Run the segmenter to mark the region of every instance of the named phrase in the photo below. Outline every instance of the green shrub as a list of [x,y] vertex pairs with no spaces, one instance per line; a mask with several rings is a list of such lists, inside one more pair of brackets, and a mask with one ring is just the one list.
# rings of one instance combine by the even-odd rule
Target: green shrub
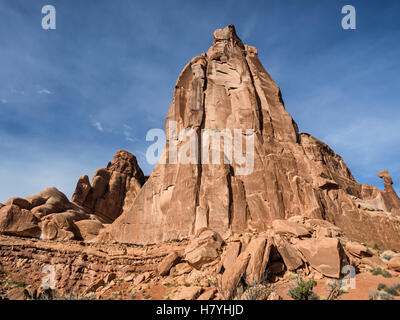
[[384,284],[382,283],[379,283],[377,288],[379,291],[386,288],[388,287]]
[[384,291],[379,291],[373,290],[370,292],[369,299],[372,300],[393,300],[393,296]]
[[380,247],[378,246],[379,245],[375,243],[373,248],[376,250],[381,251]]
[[317,282],[313,279],[311,279],[307,281],[305,281],[299,277],[297,279],[297,286],[292,288],[288,291],[289,296],[295,300],[310,300],[313,296],[313,289],[317,284]]
[[390,278],[392,277],[391,273],[386,270],[385,270],[381,268],[378,267],[371,270],[371,271],[373,275],[381,275],[386,278]]
[[391,287],[397,290],[398,291],[400,291],[400,283],[396,283],[391,286]]
[[399,294],[397,290],[394,286],[390,286],[392,287],[387,287],[383,289],[384,291],[393,296],[399,296]]

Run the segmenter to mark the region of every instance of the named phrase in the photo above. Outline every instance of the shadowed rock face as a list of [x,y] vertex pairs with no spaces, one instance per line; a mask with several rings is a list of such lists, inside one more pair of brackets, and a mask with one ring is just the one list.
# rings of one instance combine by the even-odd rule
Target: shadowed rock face
[[[236,34],[234,27],[230,26],[214,31],[214,42],[207,52],[192,59],[182,71],[175,86],[174,96],[166,120],[166,133],[173,132],[168,138],[164,153],[168,164],[158,163],[149,179],[137,195],[130,210],[125,210],[110,228],[110,235],[119,242],[145,244],[168,240],[187,238],[205,226],[222,234],[228,231],[241,232],[248,230],[266,231],[275,219],[286,219],[296,215],[327,220],[341,227],[350,236],[363,241],[394,247],[400,247],[400,220],[394,217],[396,206],[388,204],[388,191],[383,192],[371,186],[358,184],[341,157],[325,144],[308,134],[299,132],[296,124],[285,108],[280,90],[263,67],[257,56],[257,49],[243,44]],[[241,129],[243,133],[240,137],[244,151],[247,139],[254,138],[254,169],[250,174],[242,175],[243,166],[234,160],[228,164],[196,164],[168,163],[176,145],[178,155],[184,148],[187,140],[178,138],[185,129],[193,129],[197,134],[197,144],[202,147],[201,129],[212,129],[217,131]],[[213,147],[198,148],[199,159],[208,151],[211,155]],[[176,132],[171,126],[171,120],[176,122]],[[244,134],[250,128],[253,132]]]
[[108,163],[107,168],[97,170],[93,178],[91,184],[87,175],[83,175],[78,181],[76,189],[72,197],[72,202],[81,206],[89,212],[94,214],[100,218],[104,222],[109,223],[115,220],[126,208],[130,208],[135,197],[145,181],[144,175],[138,164],[134,155],[126,151],[121,150],[116,152],[113,161]]

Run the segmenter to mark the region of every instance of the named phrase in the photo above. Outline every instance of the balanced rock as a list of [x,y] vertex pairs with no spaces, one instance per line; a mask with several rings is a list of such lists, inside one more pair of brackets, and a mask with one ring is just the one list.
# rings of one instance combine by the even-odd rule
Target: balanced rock
[[392,212],[397,215],[400,216],[400,199],[394,189],[392,185],[393,185],[393,181],[390,174],[387,170],[383,170],[385,171],[382,171],[377,174],[380,178],[384,180],[384,190],[383,197],[386,208],[387,211]]

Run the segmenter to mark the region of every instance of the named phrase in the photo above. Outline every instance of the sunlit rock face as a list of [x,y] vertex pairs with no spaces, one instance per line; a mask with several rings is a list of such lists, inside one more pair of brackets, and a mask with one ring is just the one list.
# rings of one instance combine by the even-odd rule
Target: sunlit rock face
[[[256,47],[244,45],[237,35],[233,25],[214,31],[214,41],[208,52],[194,58],[185,66],[177,81],[172,102],[166,120],[167,144],[161,161],[155,167],[151,176],[139,192],[129,210],[125,210],[109,229],[110,235],[117,241],[127,243],[146,244],[186,238],[202,228],[207,227],[223,235],[227,232],[262,231],[268,229],[274,219],[286,219],[296,215],[327,220],[342,228],[349,236],[362,241],[395,247],[400,245],[400,222],[396,215],[399,207],[390,188],[383,192],[371,186],[358,184],[341,157],[325,144],[308,134],[298,132],[297,125],[285,108],[280,90],[259,61]],[[221,139],[220,143],[209,143],[204,132],[230,133],[232,138]],[[183,154],[183,158],[194,151],[195,157],[184,163],[179,156]],[[193,151],[187,146],[191,138],[195,142]],[[214,164],[213,152],[220,156],[220,161]],[[224,149],[226,141],[232,146],[231,150]]]

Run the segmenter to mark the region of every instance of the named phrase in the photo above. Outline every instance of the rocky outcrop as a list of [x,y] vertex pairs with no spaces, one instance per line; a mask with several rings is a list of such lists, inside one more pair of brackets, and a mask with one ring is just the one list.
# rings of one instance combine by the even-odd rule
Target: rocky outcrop
[[377,174],[384,182],[384,188],[383,197],[386,208],[387,211],[392,212],[396,215],[400,217],[400,199],[394,189],[392,185],[393,185],[393,181],[390,174],[387,170],[383,170],[385,171],[382,171]]
[[38,238],[46,240],[91,240],[98,235],[99,231],[103,228],[103,224],[97,220],[95,216],[91,215],[81,207],[75,204],[70,202],[66,196],[56,188],[52,187],[41,191],[38,195],[30,196],[25,199],[19,198],[12,198],[7,201],[7,205],[1,208],[0,221],[0,233],[11,235]]
[[[380,174],[387,181],[384,193],[372,186],[358,184],[341,157],[334,152],[329,146],[308,134],[299,132],[295,122],[285,108],[280,90],[263,67],[257,56],[257,49],[243,44],[237,35],[234,26],[214,31],[214,41],[208,52],[194,58],[187,64],[179,76],[166,121],[167,144],[160,161],[128,210],[124,210],[110,228],[110,235],[116,240],[123,243],[148,244],[188,238],[203,228],[209,228],[223,235],[228,232],[242,233],[251,230],[260,232],[268,229],[276,219],[287,220],[293,216],[301,216],[329,222],[355,240],[390,248],[400,248],[400,219],[396,216],[397,202],[387,174]],[[242,146],[238,153],[249,161],[240,161],[225,145],[232,140],[234,148]],[[320,237],[328,236],[335,229],[320,226]],[[214,145],[210,132],[227,137]],[[193,138],[196,144],[194,150],[189,150],[187,142]],[[235,130],[241,130],[235,143]],[[306,236],[306,230],[290,230],[302,233]],[[245,150],[255,151],[246,154],[248,158],[244,157]],[[282,231],[289,232],[287,224]],[[292,267],[300,263],[297,258]],[[218,163],[214,164],[214,152]]]
[[0,210],[0,233],[10,235],[29,237],[38,237],[40,234],[40,229],[38,225],[39,219],[32,214],[29,210],[23,209],[14,204],[4,206]]
[[81,206],[90,213],[97,216],[106,223],[112,222],[125,210],[130,207],[132,203],[145,181],[144,175],[138,164],[134,155],[126,151],[121,150],[116,152],[113,161],[108,163],[107,168],[97,170],[90,184],[88,175],[83,175],[78,181],[75,191],[72,197],[72,202]]

